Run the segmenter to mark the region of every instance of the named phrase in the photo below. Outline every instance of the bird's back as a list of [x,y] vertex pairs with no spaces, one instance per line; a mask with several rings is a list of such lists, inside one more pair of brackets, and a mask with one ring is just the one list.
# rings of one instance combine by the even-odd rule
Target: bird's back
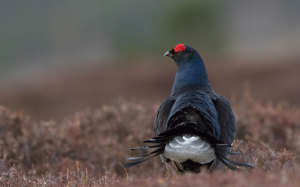
[[180,129],[185,129],[181,132],[185,133],[189,133],[186,127],[194,129],[193,132],[189,132],[201,136],[209,136],[217,138],[220,136],[220,128],[218,120],[218,114],[216,110],[213,102],[209,96],[203,91],[194,89],[190,89],[185,91],[181,94],[177,96],[169,114],[165,130]]
[[198,173],[202,167],[206,166],[213,170],[219,168],[220,162],[233,170],[240,166],[251,167],[251,165],[233,161],[227,158],[228,154],[236,154],[230,152],[235,130],[235,119],[230,104],[227,99],[215,93],[209,81],[203,61],[198,52],[194,49],[187,45],[179,44],[173,49],[165,53],[165,56],[169,56],[174,60],[178,67],[171,94],[172,95],[163,102],[158,110],[157,115],[154,121],[154,132],[156,137],[143,142],[157,144],[152,146],[134,148],[133,150],[139,149],[158,148],[150,153],[134,157],[128,158],[128,160],[139,160],[123,165],[125,167],[130,167],[141,163],[155,156],[160,155],[162,161],[166,163],[167,168],[171,173],[176,174],[182,173],[186,171],[190,171]]

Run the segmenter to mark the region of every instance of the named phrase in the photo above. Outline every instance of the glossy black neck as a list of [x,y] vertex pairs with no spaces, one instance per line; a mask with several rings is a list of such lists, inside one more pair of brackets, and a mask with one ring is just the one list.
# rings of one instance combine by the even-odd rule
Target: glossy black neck
[[176,63],[178,64],[178,68],[173,86],[171,94],[172,96],[176,94],[181,89],[183,89],[187,87],[199,87],[210,90],[213,92],[213,90],[209,81],[203,61],[199,54],[195,54],[195,56],[191,61],[183,63]]

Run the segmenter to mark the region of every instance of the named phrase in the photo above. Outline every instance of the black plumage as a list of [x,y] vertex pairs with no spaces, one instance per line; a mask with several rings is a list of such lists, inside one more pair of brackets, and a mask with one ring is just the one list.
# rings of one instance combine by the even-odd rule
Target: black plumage
[[[164,100],[158,110],[153,126],[155,137],[151,139],[144,141],[144,143],[150,143],[155,145],[144,147],[133,148],[132,150],[154,148],[158,149],[146,154],[126,159],[132,161],[123,165],[125,167],[130,167],[141,163],[155,156],[160,155],[162,161],[166,163],[166,166],[170,173],[179,174],[189,171],[199,173],[202,167],[207,167],[212,171],[221,168],[222,164],[233,170],[239,169],[239,166],[250,167],[253,165],[238,162],[228,159],[228,154],[237,155],[242,155],[239,153],[232,153],[231,148],[235,133],[236,123],[234,113],[228,100],[224,97],[215,93],[208,79],[203,61],[197,51],[190,47],[185,45],[180,44],[164,55],[169,56],[176,62],[178,69],[172,91],[171,96]],[[188,136],[199,137],[204,141],[210,144],[215,152],[215,157],[211,162],[202,164],[193,161],[189,159],[180,163],[165,156],[165,146],[176,137],[185,135]]]

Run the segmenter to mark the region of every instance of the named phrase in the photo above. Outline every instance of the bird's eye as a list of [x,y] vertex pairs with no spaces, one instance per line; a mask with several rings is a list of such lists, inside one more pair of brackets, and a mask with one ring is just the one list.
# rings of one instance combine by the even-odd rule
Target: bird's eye
[[182,51],[178,51],[178,54],[182,54],[184,52]]

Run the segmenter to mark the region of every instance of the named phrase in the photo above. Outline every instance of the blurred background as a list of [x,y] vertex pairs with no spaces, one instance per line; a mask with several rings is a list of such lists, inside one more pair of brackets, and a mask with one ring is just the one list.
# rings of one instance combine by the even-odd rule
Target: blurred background
[[229,2],[189,0],[182,1],[168,0],[162,1],[158,0],[144,1],[137,0],[125,1],[104,1],[88,0],[84,1],[58,0],[47,1],[27,0],[0,1],[0,104],[8,107],[15,111],[23,111],[36,120],[61,119],[86,108],[98,108],[105,104],[109,104],[119,97],[144,103],[160,102],[169,96],[176,71],[176,66],[171,59],[163,57],[164,53],[181,43],[193,46],[201,55],[205,62],[210,79],[216,92],[225,96],[234,101],[242,97],[246,86],[251,92],[251,97],[266,103],[287,102],[293,105],[300,105],[300,22],[300,1],[294,0],[282,1],[278,0],[254,1],[243,1],[233,0]]

